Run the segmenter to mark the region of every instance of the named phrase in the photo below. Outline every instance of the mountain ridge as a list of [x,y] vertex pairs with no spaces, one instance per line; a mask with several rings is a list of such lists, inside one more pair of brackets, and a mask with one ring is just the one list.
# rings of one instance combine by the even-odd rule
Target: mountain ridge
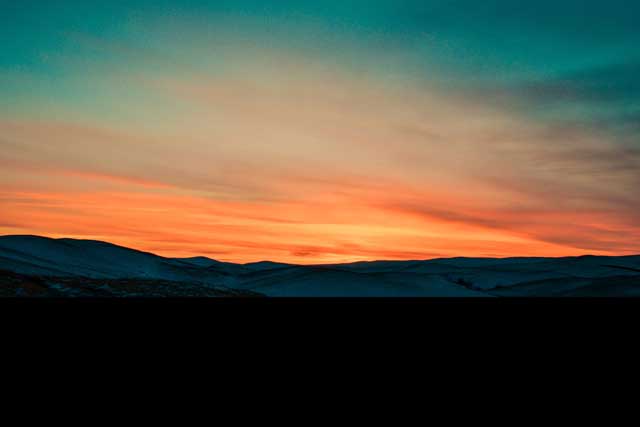
[[190,289],[189,296],[197,295],[200,288],[202,295],[225,295],[226,290],[271,296],[460,296],[469,297],[520,296],[588,294],[592,290],[600,295],[608,289],[615,290],[615,295],[640,296],[640,255],[609,257],[589,255],[569,257],[528,257],[482,258],[461,257],[398,261],[382,260],[335,264],[301,265],[265,261],[241,264],[224,262],[206,257],[171,258],[102,241],[65,238],[51,238],[33,235],[0,235],[0,270],[27,277],[44,279],[48,283],[84,281],[83,289],[96,290],[96,283],[103,283],[107,286],[120,286],[121,281],[137,283],[140,289],[155,289],[150,283],[156,282],[175,291],[168,284],[172,283],[182,289]]
[[607,256],[603,255],[596,255],[587,253],[582,255],[547,257],[521,256],[497,257],[474,257],[462,256],[399,260],[381,259],[336,263],[300,264],[295,264],[276,261],[268,259],[243,263],[237,263],[219,260],[205,256],[181,257],[172,257],[160,255],[155,253],[100,240],[71,238],[64,237],[60,238],[55,238],[37,235],[25,234],[17,234],[15,235],[0,235],[0,243],[3,239],[10,238],[33,238],[51,241],[66,242],[82,242],[106,245],[117,248],[120,248],[165,259],[188,262],[200,260],[205,261],[210,261],[221,264],[229,264],[241,266],[275,265],[280,266],[350,266],[381,263],[412,263],[435,262],[482,262],[493,261],[506,262],[529,261],[533,262],[549,260],[563,260],[597,258],[629,258],[640,257],[640,254]]

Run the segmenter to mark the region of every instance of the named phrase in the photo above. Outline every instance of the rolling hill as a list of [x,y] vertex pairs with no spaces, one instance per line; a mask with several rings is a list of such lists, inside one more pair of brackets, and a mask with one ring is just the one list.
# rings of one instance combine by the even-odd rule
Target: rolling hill
[[167,296],[190,297],[207,296],[340,297],[477,297],[640,296],[640,256],[612,257],[587,256],[560,258],[460,258],[406,261],[378,261],[347,264],[306,266],[276,263],[267,261],[247,264],[226,263],[204,257],[186,258],[168,258],[99,241],[49,238],[34,236],[1,236],[0,241],[0,296],[122,297]]

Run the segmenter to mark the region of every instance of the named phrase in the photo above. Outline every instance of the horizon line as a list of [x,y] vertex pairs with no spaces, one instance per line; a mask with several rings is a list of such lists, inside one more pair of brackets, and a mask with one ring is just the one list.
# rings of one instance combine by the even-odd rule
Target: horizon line
[[10,237],[23,237],[38,238],[48,240],[69,240],[83,242],[93,242],[106,244],[137,252],[148,254],[166,259],[179,260],[184,260],[198,258],[204,258],[212,261],[243,266],[264,263],[270,263],[294,266],[324,266],[349,265],[363,263],[390,262],[421,262],[442,260],[465,259],[488,260],[528,259],[549,259],[547,260],[592,257],[607,258],[619,258],[640,256],[640,254],[620,255],[595,255],[591,253],[586,253],[581,255],[563,256],[530,256],[524,255],[500,257],[484,257],[486,256],[473,257],[460,255],[451,257],[441,257],[418,259],[376,259],[337,263],[298,264],[267,259],[243,263],[224,261],[202,255],[198,255],[191,257],[173,257],[161,255],[157,253],[143,250],[110,242],[105,240],[86,239],[71,237],[50,237],[42,235],[32,234],[8,234],[6,235],[0,235],[0,239]]

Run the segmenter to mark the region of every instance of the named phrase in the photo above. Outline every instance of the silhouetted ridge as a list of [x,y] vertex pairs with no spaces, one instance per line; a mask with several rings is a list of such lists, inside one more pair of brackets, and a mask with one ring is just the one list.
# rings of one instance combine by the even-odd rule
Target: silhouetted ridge
[[91,295],[120,296],[208,296],[231,295],[304,296],[418,296],[441,297],[548,296],[601,296],[610,291],[611,295],[640,296],[640,256],[607,257],[589,256],[558,258],[521,257],[501,258],[469,258],[465,257],[402,261],[378,261],[306,266],[265,261],[245,264],[222,262],[205,257],[169,258],[96,240],[56,239],[26,235],[0,237],[0,270],[4,271],[6,286],[20,294],[20,286],[49,295],[59,293],[69,296]]

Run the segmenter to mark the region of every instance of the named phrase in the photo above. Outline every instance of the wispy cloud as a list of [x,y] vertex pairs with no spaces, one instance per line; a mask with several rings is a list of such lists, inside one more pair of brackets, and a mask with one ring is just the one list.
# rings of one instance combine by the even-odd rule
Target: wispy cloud
[[[335,33],[330,44],[345,40],[345,52],[333,53],[322,42],[288,46],[280,40],[289,27],[280,28],[280,36],[257,40],[253,31],[241,39],[230,17],[223,32],[206,26],[188,32],[188,22],[178,22],[186,31],[161,51],[161,37],[135,44],[70,31],[64,33],[74,48],[48,61],[62,67],[68,93],[37,93],[56,102],[32,102],[23,112],[0,117],[0,231],[97,238],[172,255],[218,254],[222,259],[236,261],[276,260],[311,263],[384,258],[402,259],[460,255],[570,255],[586,253],[620,254],[640,251],[640,205],[635,194],[640,186],[640,153],[635,145],[635,112],[621,107],[636,99],[635,63],[594,67],[589,71],[555,70],[542,78],[514,79],[492,86],[490,79],[446,89],[441,67],[427,68],[420,77],[400,35],[387,43],[403,47],[397,52],[380,55],[359,45],[343,34]],[[538,111],[551,104],[597,111],[606,103],[617,120]],[[389,13],[403,14],[389,4]],[[127,28],[140,30],[135,21]]]

